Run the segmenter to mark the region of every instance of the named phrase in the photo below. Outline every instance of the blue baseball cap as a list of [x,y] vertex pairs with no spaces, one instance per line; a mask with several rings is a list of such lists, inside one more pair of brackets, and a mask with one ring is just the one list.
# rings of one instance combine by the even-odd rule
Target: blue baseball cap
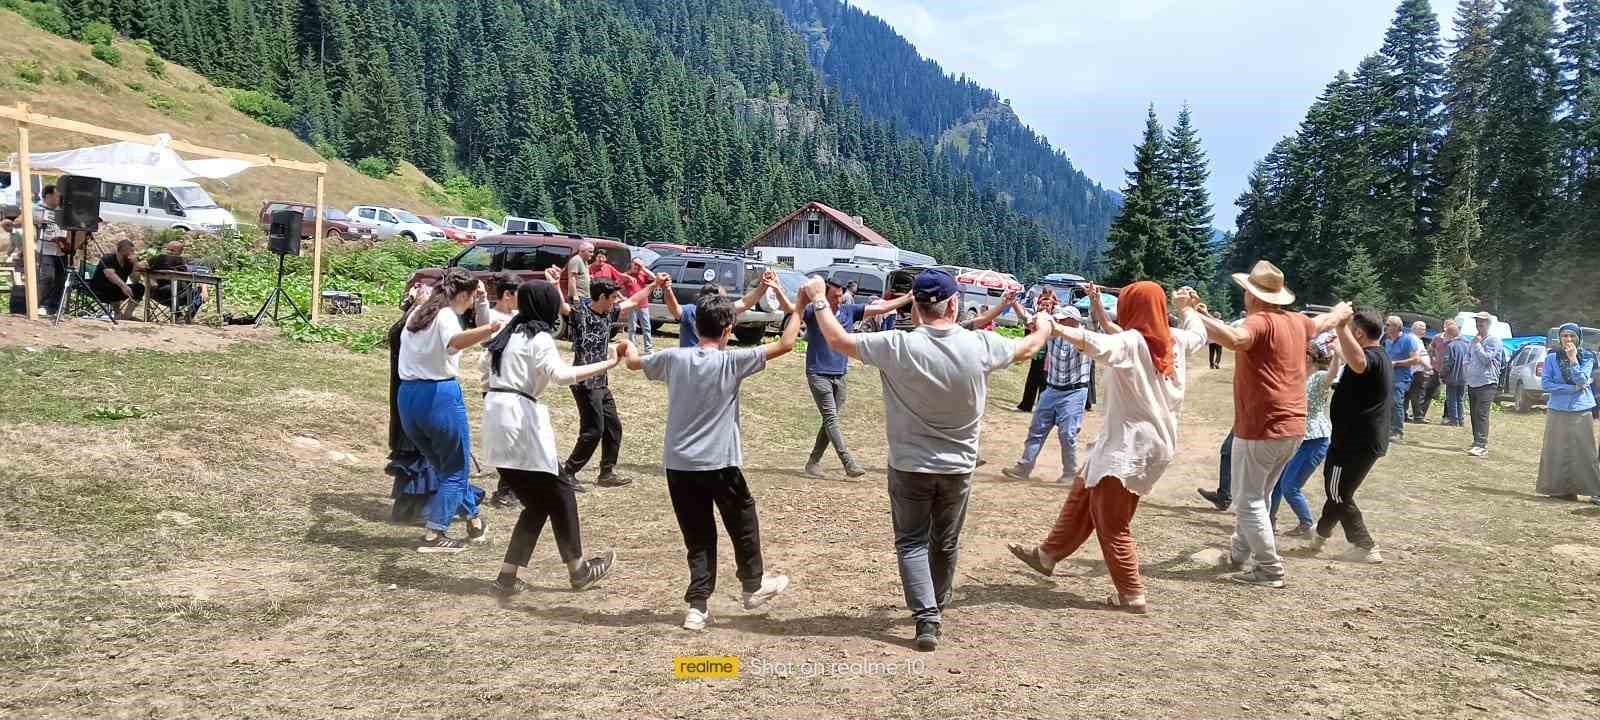
[[929,269],[921,272],[915,279],[913,285],[913,293],[915,301],[921,303],[933,303],[943,301],[958,294],[961,290],[955,279],[948,273],[939,269]]

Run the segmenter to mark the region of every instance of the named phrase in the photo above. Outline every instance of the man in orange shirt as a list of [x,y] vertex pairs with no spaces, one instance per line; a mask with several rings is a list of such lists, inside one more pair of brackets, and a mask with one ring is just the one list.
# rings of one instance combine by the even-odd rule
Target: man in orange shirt
[[1244,289],[1247,318],[1237,329],[1212,317],[1202,317],[1210,340],[1237,353],[1234,382],[1235,420],[1233,431],[1231,481],[1236,527],[1232,536],[1230,560],[1241,571],[1231,577],[1237,583],[1276,588],[1284,587],[1285,567],[1278,553],[1268,511],[1268,500],[1272,487],[1295,452],[1306,431],[1307,416],[1305,352],[1308,344],[1317,334],[1335,327],[1352,312],[1347,302],[1314,319],[1288,309],[1296,298],[1287,288],[1282,270],[1262,259],[1249,274],[1235,273],[1232,278]]

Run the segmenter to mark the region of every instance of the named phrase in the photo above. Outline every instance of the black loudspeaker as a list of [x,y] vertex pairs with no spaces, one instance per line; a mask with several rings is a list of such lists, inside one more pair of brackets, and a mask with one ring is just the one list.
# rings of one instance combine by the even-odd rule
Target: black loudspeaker
[[300,210],[281,210],[271,214],[269,218],[270,222],[268,231],[269,247],[272,252],[281,255],[300,255],[301,238],[303,215]]
[[57,223],[62,229],[95,231],[98,225],[101,190],[101,180],[93,177],[67,175],[60,178],[56,188],[60,201],[57,213]]

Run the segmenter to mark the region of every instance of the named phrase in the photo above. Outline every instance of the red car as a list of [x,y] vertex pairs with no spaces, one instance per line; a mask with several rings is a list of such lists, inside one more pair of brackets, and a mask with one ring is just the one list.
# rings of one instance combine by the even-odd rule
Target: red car
[[476,238],[466,231],[451,224],[440,217],[427,215],[417,215],[421,220],[442,230],[449,241],[464,245],[472,243]]
[[[323,214],[323,234],[325,240],[336,240],[347,239],[371,242],[377,239],[373,229],[355,222],[339,209],[324,207]],[[314,204],[299,202],[275,200],[263,201],[258,219],[262,229],[270,226],[270,214],[284,210],[299,210],[303,216],[302,225],[302,239],[309,240],[314,232]]]

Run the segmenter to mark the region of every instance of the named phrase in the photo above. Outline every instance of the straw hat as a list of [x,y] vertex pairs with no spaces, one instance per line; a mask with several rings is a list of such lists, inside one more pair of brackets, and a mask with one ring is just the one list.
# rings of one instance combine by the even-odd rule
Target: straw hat
[[1294,294],[1287,289],[1284,274],[1278,267],[1266,260],[1260,260],[1254,266],[1249,274],[1237,273],[1232,275],[1233,280],[1248,292],[1264,302],[1282,306],[1292,304],[1295,300]]

